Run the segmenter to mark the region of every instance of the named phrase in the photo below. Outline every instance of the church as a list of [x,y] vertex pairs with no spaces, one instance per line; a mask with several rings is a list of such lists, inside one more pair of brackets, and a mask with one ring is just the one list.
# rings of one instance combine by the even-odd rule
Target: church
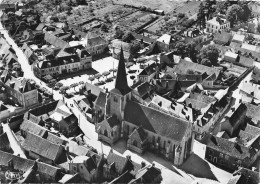
[[128,85],[124,57],[122,49],[121,50],[119,58],[118,70],[115,83],[115,88],[110,91],[107,99],[104,120],[96,124],[96,129],[98,133],[98,139],[112,145],[120,139],[125,139],[127,142],[127,149],[134,151],[138,153],[142,154],[146,151],[151,151],[171,161],[177,166],[181,165],[186,158],[191,154],[194,140],[194,136],[192,132],[192,124],[185,119],[175,117],[141,104],[132,94],[132,90]]

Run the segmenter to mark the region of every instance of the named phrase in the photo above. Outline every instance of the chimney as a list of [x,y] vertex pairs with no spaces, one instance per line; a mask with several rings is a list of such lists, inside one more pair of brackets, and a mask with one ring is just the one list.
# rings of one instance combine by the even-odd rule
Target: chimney
[[131,161],[131,157],[132,156],[128,155],[125,157],[130,161]]
[[167,80],[166,82],[166,88],[168,88],[169,87],[168,82]]
[[31,108],[28,112],[27,120],[28,119],[29,121],[30,118]]

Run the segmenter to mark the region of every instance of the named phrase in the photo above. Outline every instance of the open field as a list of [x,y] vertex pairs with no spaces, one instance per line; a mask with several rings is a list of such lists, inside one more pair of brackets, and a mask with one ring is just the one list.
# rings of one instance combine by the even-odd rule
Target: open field
[[169,12],[173,10],[176,6],[185,2],[185,0],[114,0],[114,3],[119,4],[125,4],[137,6],[144,6],[148,7],[152,9],[160,9],[166,11],[164,12]]

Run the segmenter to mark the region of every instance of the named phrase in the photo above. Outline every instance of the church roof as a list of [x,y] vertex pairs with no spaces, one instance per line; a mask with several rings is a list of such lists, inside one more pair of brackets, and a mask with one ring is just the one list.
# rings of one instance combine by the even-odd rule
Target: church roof
[[124,95],[130,92],[131,90],[132,89],[128,86],[125,65],[124,57],[123,53],[123,49],[121,47],[121,52],[120,52],[118,68],[116,80],[115,84],[115,88],[110,91],[113,93],[120,93],[120,95]]

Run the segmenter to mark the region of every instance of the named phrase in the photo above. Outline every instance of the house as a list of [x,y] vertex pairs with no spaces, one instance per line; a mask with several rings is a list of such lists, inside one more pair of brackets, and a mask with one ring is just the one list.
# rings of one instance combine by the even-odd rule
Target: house
[[130,57],[131,53],[131,45],[128,43],[121,41],[117,39],[113,40],[112,41],[111,47],[112,51],[112,56],[117,59],[119,59],[120,55],[120,49],[124,50],[123,51],[123,53],[125,61],[128,61]]
[[38,58],[34,53],[32,49],[26,44],[28,43],[24,43],[21,49],[22,49],[23,52],[27,58],[29,62],[29,64],[37,63],[38,59]]
[[253,72],[251,76],[254,81],[258,83],[260,82],[260,68],[256,67],[253,69]]
[[238,103],[232,107],[231,108],[227,113],[224,118],[221,122],[221,131],[225,131],[231,136],[232,136],[236,135],[237,131],[242,127],[245,120],[247,109],[246,105],[242,103]]
[[104,53],[108,47],[108,42],[99,36],[94,36],[90,34],[88,34],[86,38],[86,44],[84,41],[84,46],[85,46],[87,51],[92,55],[96,55]]
[[121,175],[127,171],[131,172],[132,171],[138,170],[140,166],[132,161],[130,156],[126,156],[126,158],[115,153],[114,153],[112,149],[111,149],[109,153],[103,166],[103,177],[108,180],[110,180],[115,178]]
[[28,81],[30,80],[23,78],[16,78],[11,75],[6,69],[2,74],[1,76],[0,83],[4,89],[5,94],[7,95],[9,99],[13,101],[14,103],[19,104],[24,107],[29,107],[35,105],[39,103],[38,98],[38,92],[36,88],[31,84],[33,83]]
[[65,174],[59,181],[59,183],[63,184],[67,184],[66,183],[68,184],[71,183],[80,183],[82,180],[79,174]]
[[260,92],[259,85],[251,83],[245,81],[245,82],[242,83],[241,87],[239,92],[242,98],[241,97],[242,102],[246,102],[250,103],[254,100],[258,101],[259,99],[260,101]]
[[230,179],[227,184],[258,184],[259,182],[259,172],[244,168],[240,168],[236,171],[235,171]]
[[101,140],[110,144],[111,145],[117,141],[119,140],[120,136],[120,131],[121,133],[120,127],[121,129],[120,122],[115,115],[110,117],[106,118],[101,122],[97,125],[101,128],[99,129],[98,130],[98,140]]
[[91,182],[90,183],[96,180],[97,165],[96,164],[92,157],[85,156],[76,156],[74,159],[73,158],[69,164],[69,169],[71,174],[75,174],[78,173],[82,179],[83,179],[87,182]]
[[[192,127],[190,123],[186,120],[180,118],[174,117],[154,109],[135,102],[133,97],[132,99],[132,89],[129,87],[127,82],[125,65],[123,53],[123,49],[121,49],[120,57],[119,60],[117,76],[115,84],[115,88],[111,90],[107,102],[107,108],[106,115],[110,116],[115,115],[120,122],[121,128],[121,132],[117,132],[120,136],[120,138],[128,138],[136,128],[142,127],[147,136],[147,149],[157,152],[164,156],[170,160],[174,161],[174,164],[179,165],[183,163],[184,159],[190,155],[192,151],[193,141],[194,137],[192,133]],[[128,142],[129,144],[129,148],[134,147],[143,149],[137,146],[140,144],[134,145],[136,141],[141,140],[137,133],[131,137],[132,142]],[[101,125],[96,127],[101,130],[103,125]],[[105,132],[99,132],[100,134]]]
[[62,74],[73,73],[81,70],[88,69],[92,67],[92,58],[90,54],[85,50],[81,50],[76,48],[74,52],[72,53],[68,53],[63,50],[60,51],[66,54],[66,55],[59,53],[58,54],[56,58],[48,58],[33,65],[33,69],[34,73],[37,77],[41,78],[46,75],[55,75],[57,76]]
[[244,43],[241,45],[242,50],[243,49],[248,50],[248,52],[258,52],[259,54],[260,50],[260,47],[255,45]]
[[[238,57],[238,63],[243,66],[246,67],[250,68],[254,66],[254,64],[255,60],[253,58],[246,56],[242,56],[242,55]],[[253,73],[251,77],[254,75]]]
[[106,109],[107,97],[108,97],[107,93],[103,92],[100,92],[95,102],[94,107],[96,113],[97,119],[93,121],[96,122],[101,122],[104,118],[105,113],[106,115]]
[[231,42],[233,42],[239,44],[240,46],[244,43],[245,39],[245,35],[239,34],[235,34],[233,37]]
[[12,153],[13,151],[10,145],[10,143],[8,137],[6,133],[2,133],[1,135],[0,133],[0,144],[1,142],[0,146],[0,150],[6,152]]
[[207,32],[216,33],[220,31],[228,30],[230,27],[230,22],[223,18],[217,17],[213,17],[213,18],[207,21],[206,24],[206,28]]
[[140,80],[142,82],[150,82],[155,76],[157,72],[158,74],[158,67],[155,62],[150,65],[148,63],[148,66],[143,69],[139,74],[138,76],[138,80]]
[[206,152],[205,159],[219,167],[229,170],[233,171],[238,169],[240,167],[250,168],[250,167],[257,158],[259,154],[257,150],[246,147],[236,142],[229,141],[228,139],[220,138],[213,135],[209,135],[205,142],[206,146]]
[[208,88],[213,88],[214,86],[215,81],[217,80],[217,75],[216,77],[215,73],[211,75],[204,79],[201,84],[202,84],[202,85],[205,89]]
[[44,139],[37,135],[32,134],[28,132],[26,137],[25,140],[22,145],[24,149],[28,152],[29,156],[35,159],[38,159],[44,163],[53,164],[57,163],[58,160],[61,155],[64,154],[65,149],[64,148],[62,145],[58,145],[51,142],[45,139]]
[[70,137],[75,135],[79,132],[78,121],[77,117],[73,114],[70,115],[66,117],[61,119],[63,120],[59,121],[59,132],[60,132],[66,136],[66,137]]
[[61,39],[60,39],[51,33],[47,32],[45,32],[44,40],[48,43],[54,46],[55,47],[60,48],[64,48],[69,46],[69,44],[65,41]]
[[[61,171],[59,168],[41,162],[23,158],[11,154],[6,152],[0,151],[0,166],[2,171],[9,170],[14,170],[25,173],[32,169],[34,175],[30,175],[29,179],[31,179],[27,182],[55,182],[60,179],[61,175]],[[39,177],[36,176],[38,175]]]
[[135,88],[133,89],[132,94],[133,98],[135,98],[138,102],[139,100],[139,103],[145,104],[149,104],[150,100],[151,101],[155,91],[154,90],[154,86],[151,84],[147,82],[143,82],[145,83],[142,83]]
[[157,43],[160,49],[160,50],[168,52],[169,51],[174,48],[175,41],[174,40],[171,35],[165,34],[161,36],[161,37],[157,39]]
[[127,171],[125,172],[119,176],[117,177],[108,184],[117,184],[126,183],[130,183],[135,177],[134,173]]
[[237,62],[238,56],[238,54],[237,54],[229,51],[225,53],[224,58],[225,61],[233,63]]

